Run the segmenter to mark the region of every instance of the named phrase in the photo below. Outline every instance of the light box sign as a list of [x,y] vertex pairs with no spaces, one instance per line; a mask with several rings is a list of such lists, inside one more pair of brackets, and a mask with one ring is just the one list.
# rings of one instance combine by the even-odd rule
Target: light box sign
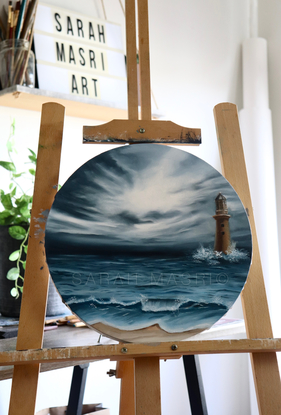
[[111,102],[122,107],[126,106],[127,100],[127,86],[125,61],[123,47],[121,26],[116,24],[79,14],[54,6],[39,3],[36,17],[34,38],[39,88],[41,89]]

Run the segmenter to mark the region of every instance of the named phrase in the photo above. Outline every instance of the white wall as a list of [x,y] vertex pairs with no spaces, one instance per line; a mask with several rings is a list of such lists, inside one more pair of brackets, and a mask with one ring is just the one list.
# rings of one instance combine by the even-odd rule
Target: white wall
[[[246,0],[173,0],[149,0],[151,56],[151,69],[152,89],[161,112],[168,119],[186,127],[198,127],[202,128],[203,144],[198,148],[190,150],[218,169],[220,168],[213,114],[213,107],[218,103],[227,101],[237,104],[240,110],[242,103],[241,44],[248,33],[248,5]],[[250,414],[250,405],[248,381],[248,361],[246,356],[229,355],[227,356],[205,356],[201,358],[202,371],[207,403],[210,415],[236,414],[245,415]],[[272,39],[269,43],[270,75],[274,81],[270,81],[270,96],[275,138],[275,148],[279,151],[280,144],[278,138],[281,132],[280,109],[281,84],[278,80],[281,62],[279,41],[277,37],[281,38],[277,17],[280,6],[278,0],[261,0],[261,35]],[[66,117],[62,158],[61,184],[82,163],[99,151],[104,151],[111,148],[107,146],[81,145],[82,126],[94,124],[94,121]],[[185,382],[181,360],[161,363],[162,405],[162,415],[189,415],[189,411]],[[11,117],[15,117],[17,139],[23,148],[29,146],[36,148],[40,118],[39,113],[11,109],[2,107],[0,111],[1,134],[0,139],[1,159]],[[91,369],[91,373],[87,388],[92,389],[87,396],[87,401],[98,400],[110,407],[112,415],[118,414],[117,399],[119,384],[116,380],[107,378],[102,385],[98,382],[90,386],[95,379],[95,363]],[[51,405],[67,404],[55,394],[56,399],[46,399],[47,391],[53,386],[66,398],[69,389],[70,375],[69,370],[64,370],[60,376],[65,380],[65,388],[59,377],[51,374],[41,375],[37,405],[38,409]],[[103,18],[101,1],[85,0],[81,1],[45,0],[46,3],[54,4]],[[104,0],[108,20],[124,24],[124,18],[117,0]],[[0,382],[0,415],[6,415],[8,398],[9,382]],[[229,314],[234,317],[242,317],[239,302]],[[275,152],[277,171],[277,187],[281,180],[281,168],[278,164],[278,154]],[[106,373],[107,365],[101,362],[102,371]],[[278,193],[278,203],[281,204],[281,197]],[[112,392],[115,398],[110,398]]]
[[281,3],[277,0],[259,0],[259,35],[267,40],[268,50],[268,64],[269,86],[269,102],[272,113],[272,123],[274,148],[275,168],[276,189],[277,203],[278,226],[279,240],[279,248],[281,254],[281,246],[280,242],[281,230],[281,166],[280,160],[281,148],[281,121],[280,117],[281,109],[281,80],[280,82],[281,60],[280,52],[281,44],[281,29],[278,17],[281,12]]

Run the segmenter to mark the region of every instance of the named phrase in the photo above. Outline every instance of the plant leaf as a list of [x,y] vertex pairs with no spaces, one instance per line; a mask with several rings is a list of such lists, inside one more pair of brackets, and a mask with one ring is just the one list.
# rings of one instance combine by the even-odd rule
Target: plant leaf
[[4,217],[3,218],[10,216],[8,215],[10,215],[10,211],[9,210],[5,210],[1,212],[0,213],[0,218]]
[[10,280],[14,281],[18,279],[19,275],[18,269],[14,267],[12,268],[8,271],[8,272],[6,276],[8,280]]
[[[9,225],[13,223],[14,219],[14,218],[8,211],[4,211],[0,213],[0,225]],[[8,215],[5,214],[8,213]]]
[[20,252],[20,250],[15,250],[17,251],[12,252],[9,257],[10,262],[11,261],[15,261],[19,258]]
[[8,192],[8,194],[1,194],[1,202],[5,209],[5,210],[9,210],[13,208],[12,199],[11,201],[11,196]]
[[31,217],[30,216],[30,208],[29,210],[27,206],[22,207],[24,208],[20,208],[20,211],[21,215],[27,218]]
[[23,216],[19,216],[13,219],[13,224],[15,225],[19,225],[25,223],[25,224],[29,224],[29,220],[28,220],[29,218]]
[[30,174],[34,176],[35,176],[35,169],[29,169]]
[[36,154],[32,149],[28,148],[28,149],[32,155],[36,157]]
[[31,196],[29,196],[25,194],[23,194],[20,198],[16,199],[15,201],[16,207],[17,205],[20,209],[21,208],[25,206],[29,206],[28,205],[30,202]]
[[17,287],[16,289],[15,287],[11,289],[10,293],[12,297],[18,298],[19,297],[19,293]]
[[14,163],[5,161],[0,161],[0,166],[1,166],[7,170],[10,171],[16,171],[16,167],[15,167]]
[[25,244],[24,249],[25,254],[27,254],[27,252],[28,246],[26,245]]
[[32,155],[29,155],[28,157],[31,162],[36,163],[37,161],[37,160],[36,156]]
[[16,226],[11,226],[8,231],[9,231],[10,236],[15,239],[19,240],[23,240],[25,237],[27,232],[22,226],[14,225]]

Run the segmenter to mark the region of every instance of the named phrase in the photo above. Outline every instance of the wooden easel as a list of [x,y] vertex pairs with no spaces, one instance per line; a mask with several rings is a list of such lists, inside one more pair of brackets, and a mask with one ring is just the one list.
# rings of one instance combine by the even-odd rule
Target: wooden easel
[[[46,265],[44,248],[45,214],[52,204],[58,179],[59,164],[63,125],[64,109],[60,105],[51,103],[43,105],[38,154],[38,164],[36,176],[29,245],[17,345],[17,351],[0,353],[0,365],[15,365],[12,388],[9,415],[34,415],[38,376],[41,362],[62,362],[89,361],[104,358],[120,361],[119,368],[119,375],[122,379],[120,415],[161,415],[159,359],[163,357],[170,358],[191,354],[216,353],[250,353],[260,414],[265,415],[278,415],[281,410],[281,386],[276,355],[276,351],[281,351],[281,339],[273,339],[254,221],[237,113],[235,105],[227,103],[217,105],[214,110],[221,160],[224,174],[239,195],[248,213],[253,235],[253,261],[245,288],[242,293],[242,300],[248,340],[229,340],[166,342],[155,345],[135,344],[83,347],[72,347],[53,349],[42,349],[43,330],[49,273]],[[126,0],[128,86],[128,121],[113,121],[103,126],[84,128],[85,142],[148,142],[193,144],[198,142],[199,130],[186,129],[164,121],[151,121],[149,61],[147,0],[138,0],[140,75],[141,73],[141,121],[138,116],[138,108],[135,17],[135,0]],[[125,404],[123,398],[125,391],[128,395]],[[124,135],[125,130],[130,132]]]

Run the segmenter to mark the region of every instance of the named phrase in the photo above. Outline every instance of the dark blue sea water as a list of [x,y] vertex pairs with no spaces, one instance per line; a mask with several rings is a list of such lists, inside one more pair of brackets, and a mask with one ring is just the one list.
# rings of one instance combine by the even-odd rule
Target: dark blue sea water
[[124,330],[134,330],[157,324],[166,331],[171,333],[209,327],[224,315],[232,305],[240,293],[246,280],[251,259],[249,253],[234,248],[231,254],[214,253],[210,248],[200,248],[183,256],[164,257],[158,256],[139,257],[127,256],[74,255],[62,255],[48,256],[48,263],[51,275],[65,303],[70,306],[73,312],[89,324],[100,322]]

